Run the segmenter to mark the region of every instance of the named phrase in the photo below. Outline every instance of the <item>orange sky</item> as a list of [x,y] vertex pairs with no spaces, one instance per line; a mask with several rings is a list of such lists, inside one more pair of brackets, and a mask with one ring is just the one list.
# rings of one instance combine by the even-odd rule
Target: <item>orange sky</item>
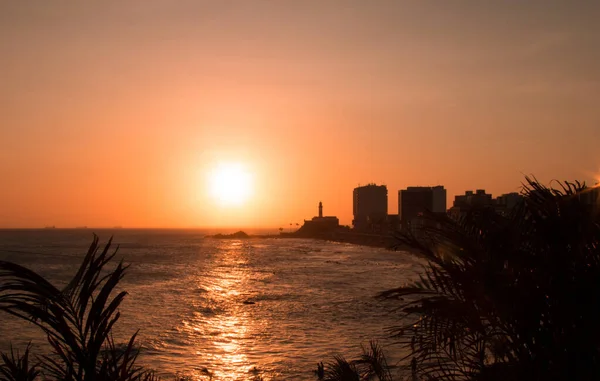
[[[318,202],[324,202],[325,213],[339,216],[342,223],[351,223],[353,186],[372,182],[388,184],[390,213],[397,213],[397,190],[406,186],[444,184],[450,199],[467,189],[484,188],[496,195],[517,190],[524,174],[533,174],[545,182],[554,179],[580,179],[592,184],[600,168],[600,2],[511,1],[505,2],[460,1],[203,1],[53,2],[45,1],[0,2],[0,227],[80,226],[169,227],[280,227],[315,215]],[[220,162],[242,162],[255,177],[255,194],[245,205],[226,209],[209,196],[205,174]]]

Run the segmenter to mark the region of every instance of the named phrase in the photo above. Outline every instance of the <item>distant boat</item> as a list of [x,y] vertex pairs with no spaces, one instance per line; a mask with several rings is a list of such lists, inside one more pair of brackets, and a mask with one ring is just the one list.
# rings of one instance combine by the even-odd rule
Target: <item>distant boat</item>
[[45,226],[45,229],[53,229],[57,228],[53,225],[51,226]]

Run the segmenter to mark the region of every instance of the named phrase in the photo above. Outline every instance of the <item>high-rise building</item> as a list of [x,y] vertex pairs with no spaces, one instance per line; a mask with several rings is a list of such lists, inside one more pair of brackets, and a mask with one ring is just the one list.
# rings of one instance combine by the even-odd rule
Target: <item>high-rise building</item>
[[354,214],[353,225],[355,229],[367,229],[375,224],[380,224],[384,223],[387,217],[388,207],[388,196],[386,185],[367,184],[369,185],[357,187],[353,191],[353,216]]
[[446,213],[446,189],[442,186],[428,187],[430,186],[417,186],[398,191],[398,211],[402,225],[406,227],[416,218],[420,216],[427,211],[437,213]]
[[447,197],[447,193],[445,188],[441,185],[432,187],[432,204],[431,211],[435,213],[446,213],[447,209],[446,204]]

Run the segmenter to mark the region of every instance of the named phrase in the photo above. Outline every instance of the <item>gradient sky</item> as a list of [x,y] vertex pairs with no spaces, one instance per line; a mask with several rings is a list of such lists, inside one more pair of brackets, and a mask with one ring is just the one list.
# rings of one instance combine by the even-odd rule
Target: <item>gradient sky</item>
[[[596,181],[600,168],[600,7],[599,1],[315,1],[128,1],[66,2],[68,1],[0,1],[0,227],[78,226],[171,227],[280,227],[316,215],[318,201],[323,201],[326,215],[338,215],[343,223],[351,223],[353,187],[371,182],[388,184],[390,213],[397,213],[397,190],[406,186],[444,184],[450,198],[469,189],[484,188],[495,195],[518,190],[525,174],[532,174],[545,183],[553,179]],[[244,206],[233,208],[220,207],[208,194],[205,174],[219,162],[241,162],[255,175],[255,195]]]

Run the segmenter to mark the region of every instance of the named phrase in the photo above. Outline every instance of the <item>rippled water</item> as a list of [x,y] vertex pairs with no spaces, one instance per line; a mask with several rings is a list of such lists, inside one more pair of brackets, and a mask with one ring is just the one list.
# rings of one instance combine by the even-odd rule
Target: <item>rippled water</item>
[[[203,380],[203,367],[212,372],[215,380],[250,379],[257,375],[266,380],[295,379],[314,379],[312,372],[318,361],[330,359],[335,353],[351,357],[360,353],[360,345],[371,339],[381,339],[393,359],[401,355],[387,337],[386,329],[398,322],[391,311],[394,303],[377,300],[373,297],[377,292],[398,286],[415,277],[420,268],[419,261],[408,254],[346,244],[300,239],[273,239],[225,240],[203,239],[205,232],[169,230],[124,230],[98,232],[102,240],[115,234],[114,242],[120,244],[119,256],[131,265],[121,287],[130,293],[121,307],[122,316],[116,329],[117,338],[123,339],[138,331],[143,350],[140,361],[156,369],[167,378],[179,373]],[[0,231],[0,259],[14,261],[34,269],[58,284],[65,284],[76,270],[93,234],[87,230],[68,230],[8,231]],[[44,339],[36,328],[0,314],[0,349],[5,350],[11,341],[17,349],[29,341],[43,347]]]

